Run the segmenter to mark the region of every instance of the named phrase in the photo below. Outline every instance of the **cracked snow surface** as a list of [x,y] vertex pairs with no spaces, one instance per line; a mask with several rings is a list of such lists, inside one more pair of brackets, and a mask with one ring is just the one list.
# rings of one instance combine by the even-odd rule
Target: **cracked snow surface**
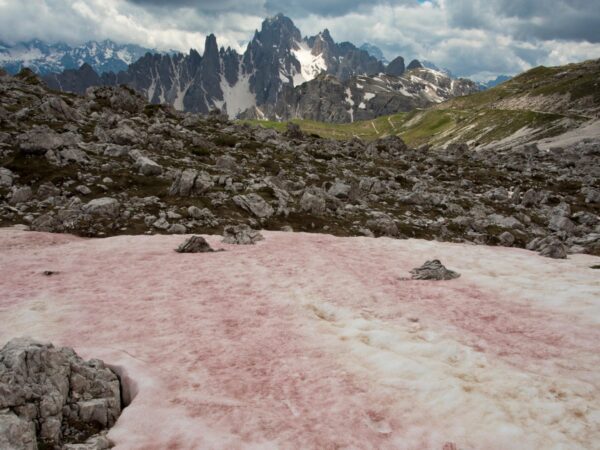
[[[595,256],[575,255],[566,260],[552,260],[524,250],[411,240],[344,238],[312,234],[264,232],[265,240],[253,246],[221,245],[219,236],[206,236],[212,247],[227,251],[207,254],[179,254],[173,251],[186,237],[179,236],[122,236],[93,240],[64,235],[28,232],[14,229],[0,229],[0,322],[0,341],[24,335],[72,347],[85,358],[98,357],[118,370],[135,397],[108,435],[118,449],[282,448],[441,449],[591,449],[600,442],[600,279]],[[459,279],[439,282],[410,280],[409,270],[434,257],[462,275]]]

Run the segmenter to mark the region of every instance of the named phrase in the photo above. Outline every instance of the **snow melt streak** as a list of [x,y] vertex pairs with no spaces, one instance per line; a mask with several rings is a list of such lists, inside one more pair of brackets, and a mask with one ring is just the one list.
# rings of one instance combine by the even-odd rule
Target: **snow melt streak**
[[[99,357],[120,369],[137,395],[109,434],[118,449],[209,448],[317,448],[440,449],[451,441],[459,448],[514,449],[590,449],[600,440],[600,303],[600,280],[590,266],[599,263],[597,258],[577,256],[568,261],[547,260],[525,251],[424,242],[265,232],[266,240],[255,246],[224,246],[227,252],[184,256],[173,251],[183,238],[178,236],[122,237],[96,240],[4,229],[0,231],[1,292],[0,304],[1,342],[22,334],[75,347],[84,357]],[[462,273],[461,279],[437,283],[405,280],[409,270],[433,256]],[[207,237],[213,247],[220,247],[218,237]],[[45,269],[59,272],[49,278],[41,274]]]

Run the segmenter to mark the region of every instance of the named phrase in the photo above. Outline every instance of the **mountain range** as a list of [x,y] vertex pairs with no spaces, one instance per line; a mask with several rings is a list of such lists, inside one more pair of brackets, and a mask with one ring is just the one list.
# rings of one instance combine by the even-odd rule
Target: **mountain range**
[[53,73],[61,72],[68,69],[78,69],[84,64],[88,64],[96,72],[100,74],[107,72],[117,72],[127,70],[128,66],[149,52],[155,53],[157,51],[132,44],[118,44],[110,40],[105,40],[100,42],[90,41],[78,46],[73,47],[65,43],[48,44],[38,39],[12,44],[0,42],[0,64],[9,74],[17,74],[23,67],[28,67],[40,75],[44,76]]
[[[311,37],[304,37],[289,17],[279,14],[264,21],[260,30],[256,30],[243,55],[230,48],[219,48],[215,35],[207,35],[203,55],[192,49],[188,54],[176,53],[171,54],[147,53],[122,71],[99,74],[91,64],[44,76],[46,83],[53,89],[81,93],[91,86],[124,84],[143,94],[152,103],[167,103],[182,111],[206,113],[215,108],[219,108],[231,117],[245,116],[270,118],[276,120],[289,117],[298,117],[297,101],[292,100],[306,90],[313,92],[319,91],[320,95],[302,116],[351,122],[355,116],[365,118],[390,111],[397,105],[403,105],[401,109],[427,106],[454,96],[476,91],[478,87],[468,80],[456,80],[432,70],[424,69],[419,61],[413,60],[406,67],[403,58],[399,56],[386,65],[376,57],[348,42],[336,43],[327,29]],[[339,83],[344,86],[342,91],[359,89],[359,85],[378,86],[359,95],[356,91],[343,107],[346,111],[341,114]],[[325,103],[336,104],[337,110],[319,114],[309,112],[321,109]],[[401,78],[406,70],[418,70],[422,72]],[[319,78],[321,74],[330,76],[331,83]],[[313,83],[307,87],[301,87],[306,82]]]

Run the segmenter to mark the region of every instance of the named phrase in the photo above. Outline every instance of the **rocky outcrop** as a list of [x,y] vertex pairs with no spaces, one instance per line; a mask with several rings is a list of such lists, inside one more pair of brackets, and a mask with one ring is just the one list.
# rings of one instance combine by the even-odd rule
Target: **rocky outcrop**
[[[0,351],[0,447],[4,449],[19,449],[52,448],[73,449],[77,448],[98,449],[108,448],[108,440],[100,433],[114,425],[121,412],[120,382],[116,374],[98,360],[84,361],[70,348],[60,348],[28,339],[21,338],[10,341]],[[84,443],[91,438],[84,448],[74,444]]]
[[464,79],[453,80],[447,74],[427,68],[418,68],[405,72],[403,66],[403,62],[400,58],[391,64],[386,73],[369,76],[362,75],[343,80],[327,74],[323,74],[308,82],[297,87],[285,86],[275,101],[251,108],[242,114],[242,118],[280,120],[303,119],[334,123],[343,123],[371,119],[384,115],[411,111],[417,108],[424,108],[455,97],[477,92],[479,88],[474,82]]

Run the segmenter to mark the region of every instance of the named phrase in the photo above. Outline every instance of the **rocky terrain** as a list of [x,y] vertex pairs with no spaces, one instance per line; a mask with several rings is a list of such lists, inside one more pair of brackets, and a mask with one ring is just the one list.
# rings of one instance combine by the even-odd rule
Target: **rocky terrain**
[[545,152],[534,145],[517,147],[509,151],[473,150],[459,143],[444,149],[433,147],[409,148],[397,135],[370,141],[335,141],[308,135],[292,124],[285,133],[230,121],[217,113],[206,116],[179,112],[165,106],[151,105],[129,88],[93,87],[82,97],[48,90],[31,72],[25,71],[15,77],[0,76],[0,225],[26,224],[34,230],[76,233],[87,236],[151,233],[220,233],[226,225],[246,224],[254,228],[405,238],[411,237],[531,248],[552,257],[563,257],[572,252],[600,253],[600,151],[597,144],[587,141]]
[[478,92],[481,88],[475,83],[466,79],[453,79],[441,72],[412,64],[412,68],[405,71],[403,60],[398,70],[394,70],[395,61],[389,65],[385,73],[370,76],[362,75],[342,81],[331,75],[321,75],[314,79],[297,87],[285,86],[275,102],[251,108],[239,116],[246,119],[273,120],[277,121],[294,119],[309,120],[331,123],[351,123],[355,121],[367,120],[400,112],[408,112],[420,108],[426,108],[452,98]]
[[43,76],[68,70],[78,69],[85,64],[98,74],[106,72],[119,72],[127,69],[127,67],[149,52],[157,53],[150,49],[131,44],[118,44],[110,40],[98,41],[90,41],[78,46],[73,46],[63,43],[49,44],[38,39],[29,41],[10,44],[0,42],[0,64],[9,74],[17,74],[22,68],[28,68]]
[[0,349],[0,448],[7,450],[30,450],[34,449],[63,450],[105,450],[111,447],[105,431],[113,425],[121,413],[121,387],[117,375],[100,360],[83,361],[71,348],[59,348],[29,339],[12,339]]

